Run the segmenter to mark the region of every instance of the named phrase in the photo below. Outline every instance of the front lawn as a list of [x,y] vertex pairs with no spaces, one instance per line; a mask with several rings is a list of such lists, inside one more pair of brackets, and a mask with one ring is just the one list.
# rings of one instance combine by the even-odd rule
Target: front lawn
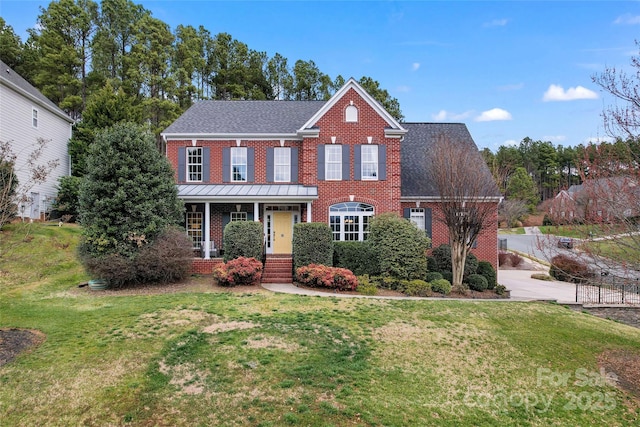
[[2,236],[2,248],[14,235],[13,250],[0,258],[0,328],[36,329],[47,335],[45,343],[0,368],[0,417],[3,425],[115,425],[138,426],[244,425],[259,426],[307,425],[312,426],[533,425],[638,425],[638,400],[604,380],[613,377],[616,366],[606,363],[619,355],[636,362],[640,353],[640,330],[552,304],[431,300],[411,301],[282,295],[263,291],[222,293],[182,286],[180,292],[156,294],[151,291],[140,295],[105,293],[76,287],[87,278],[72,256],[79,229],[33,225],[29,240],[11,230]]

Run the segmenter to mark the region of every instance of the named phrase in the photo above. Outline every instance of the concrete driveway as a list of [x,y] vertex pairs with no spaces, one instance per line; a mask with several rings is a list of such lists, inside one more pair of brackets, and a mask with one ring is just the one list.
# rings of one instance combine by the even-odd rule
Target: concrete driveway
[[530,278],[532,273],[546,273],[546,271],[534,270],[498,270],[498,282],[511,291],[511,299],[522,301],[545,300],[554,300],[560,303],[576,303],[576,289],[575,284],[557,281],[547,281]]

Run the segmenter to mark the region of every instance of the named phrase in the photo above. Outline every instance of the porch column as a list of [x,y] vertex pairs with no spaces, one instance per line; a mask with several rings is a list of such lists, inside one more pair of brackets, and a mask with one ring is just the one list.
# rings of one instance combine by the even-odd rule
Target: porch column
[[210,249],[209,251],[210,245],[210,203],[205,201],[204,228],[203,232],[204,234],[204,255],[205,253],[204,259],[210,259]]
[[307,202],[307,212],[306,219],[308,223],[312,222],[312,215],[311,202]]
[[255,222],[259,222],[259,204],[258,202],[254,202],[254,220]]

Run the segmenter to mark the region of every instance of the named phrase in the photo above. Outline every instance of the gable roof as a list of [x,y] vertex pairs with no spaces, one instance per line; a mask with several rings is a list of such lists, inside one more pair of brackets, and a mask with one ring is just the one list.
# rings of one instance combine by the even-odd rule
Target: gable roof
[[[486,171],[487,179],[494,181],[487,166],[469,132],[465,124],[459,123],[402,123],[407,132],[401,143],[401,197],[405,199],[435,198],[439,197],[439,192],[435,185],[435,181],[431,171],[427,166],[431,159],[432,147],[439,137],[443,136],[449,139],[466,145],[473,152],[477,153],[477,163],[468,167],[479,167]],[[496,185],[490,197],[500,198],[501,195]]]
[[290,138],[297,137],[297,132],[309,118],[324,105],[326,101],[210,101],[197,101],[166,129],[161,133],[165,139],[220,138],[231,139],[251,135],[257,138],[262,136]]
[[386,130],[387,136],[401,136],[407,132],[386,110],[380,103],[376,100],[353,78],[350,78],[313,116],[309,118],[305,124],[300,128],[300,132],[304,132],[313,129],[315,124],[350,90],[353,89],[381,118],[387,122],[388,126]]
[[61,109],[22,77],[1,60],[0,61],[0,82],[10,88],[19,93],[26,98],[46,109],[70,123],[75,121],[70,117]]

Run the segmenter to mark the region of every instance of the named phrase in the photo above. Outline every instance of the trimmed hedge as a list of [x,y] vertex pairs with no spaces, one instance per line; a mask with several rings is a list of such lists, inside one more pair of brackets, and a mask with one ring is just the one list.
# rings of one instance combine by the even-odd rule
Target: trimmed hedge
[[254,258],[261,261],[263,254],[263,242],[264,238],[263,223],[252,221],[232,221],[227,224],[224,229],[224,242],[223,246],[224,252],[224,261],[226,262],[239,257]]
[[333,236],[331,229],[327,223],[298,223],[294,225],[292,249],[293,250],[294,268],[296,270],[301,267],[313,264],[320,264],[329,267],[333,265],[333,253],[334,249]]
[[354,241],[348,242],[334,242],[333,266],[348,269],[358,276],[367,275],[373,276],[380,274],[379,265],[374,248],[366,242]]
[[346,269],[338,268],[316,264],[312,264],[307,266],[303,266],[296,269],[296,280],[301,284],[313,287],[323,287],[341,290],[356,290],[358,283],[356,276],[350,271]]
[[404,293],[410,296],[427,297],[431,295],[431,284],[423,280],[415,279],[408,282],[405,286]]
[[384,276],[388,276],[407,280],[423,278],[427,271],[426,251],[430,244],[430,239],[426,237],[424,233],[407,220],[394,213],[383,213],[372,218],[369,225],[369,236],[367,242],[372,246],[380,265],[380,273]]
[[261,279],[263,267],[261,262],[254,258],[239,257],[229,261],[224,264],[219,266],[214,269],[213,274],[214,279],[222,286],[230,287],[240,285],[251,285],[259,283]]
[[448,280],[444,279],[438,279],[431,282],[431,288],[433,292],[435,292],[440,293],[444,295],[448,295],[451,291],[451,288],[452,290],[451,284]]
[[442,279],[444,278],[441,272],[433,271],[428,273],[427,273],[425,277],[425,281],[430,282],[434,281],[435,280]]
[[480,292],[482,292],[488,289],[488,284],[487,280],[484,276],[477,274],[472,274],[465,280],[470,289]]
[[490,290],[494,289],[497,283],[497,274],[491,263],[484,261],[479,261],[478,266],[476,273],[484,276],[487,281],[488,287],[486,288]]

